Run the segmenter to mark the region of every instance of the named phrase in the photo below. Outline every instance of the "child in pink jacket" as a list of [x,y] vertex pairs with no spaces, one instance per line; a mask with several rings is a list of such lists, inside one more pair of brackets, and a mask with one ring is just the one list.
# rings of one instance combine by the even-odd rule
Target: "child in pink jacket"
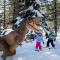
[[38,33],[35,38],[36,42],[36,47],[35,45],[36,51],[38,51],[42,49],[42,45],[41,42],[43,42],[44,43],[42,34],[40,33]]

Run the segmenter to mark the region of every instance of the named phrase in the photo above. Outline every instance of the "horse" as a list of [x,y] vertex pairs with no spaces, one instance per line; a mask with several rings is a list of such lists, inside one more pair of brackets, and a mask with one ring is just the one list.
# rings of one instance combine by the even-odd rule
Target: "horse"
[[39,19],[32,17],[28,17],[26,18],[22,21],[21,22],[20,24],[19,22],[19,27],[15,29],[6,35],[2,36],[0,42],[0,47],[3,52],[3,56],[2,54],[3,58],[3,60],[6,60],[6,57],[9,56],[14,56],[16,53],[16,48],[20,45],[21,45],[25,38],[26,33],[28,28],[32,29],[36,31],[37,29],[37,31],[40,30],[36,27],[39,27],[40,23],[39,24],[40,20]]

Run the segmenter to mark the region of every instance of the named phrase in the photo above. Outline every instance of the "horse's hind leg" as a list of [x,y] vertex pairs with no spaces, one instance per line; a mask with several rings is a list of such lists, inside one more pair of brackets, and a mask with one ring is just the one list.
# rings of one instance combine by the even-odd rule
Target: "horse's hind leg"
[[7,53],[5,49],[3,49],[3,55],[2,53],[1,58],[3,58],[3,60],[6,60],[6,55]]
[[6,60],[7,52],[7,50],[5,48],[3,51],[3,55],[2,56],[3,60]]
[[3,54],[1,57],[4,59],[2,60],[6,60],[6,49],[5,49],[3,44],[1,42],[0,45],[1,50],[2,48]]
[[[3,58],[2,56],[3,60],[7,60],[6,59],[7,56],[11,56],[14,57],[12,56],[16,54],[16,50],[15,50],[12,52],[10,52],[6,50],[4,50],[3,53]],[[12,60],[12,57],[11,59]]]

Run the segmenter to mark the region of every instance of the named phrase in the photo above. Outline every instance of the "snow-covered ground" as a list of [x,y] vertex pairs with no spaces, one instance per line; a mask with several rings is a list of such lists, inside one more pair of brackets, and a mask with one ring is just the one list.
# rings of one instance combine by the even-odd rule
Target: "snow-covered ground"
[[[35,52],[35,42],[29,43],[23,43],[23,45],[16,48],[16,53],[17,51],[16,55],[11,59],[14,60],[60,60],[60,41],[57,40],[55,43],[56,46],[55,49],[50,49],[50,50],[47,48],[43,48],[42,51],[37,52],[36,50]],[[11,60],[8,56],[6,60]],[[0,57],[2,53],[3,52],[0,52]],[[2,60],[1,56],[0,59],[1,60]],[[45,46],[45,45],[44,44],[44,46]]]

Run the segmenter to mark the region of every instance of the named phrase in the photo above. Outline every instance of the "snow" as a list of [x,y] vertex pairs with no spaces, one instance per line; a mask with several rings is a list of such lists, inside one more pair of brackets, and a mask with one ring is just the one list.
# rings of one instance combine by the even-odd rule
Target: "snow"
[[21,19],[17,19],[16,23],[15,24],[17,25],[24,20],[23,19],[22,17]]
[[39,4],[41,4],[41,1],[39,0],[34,0]]
[[54,0],[48,0],[50,2]]
[[23,22],[23,17],[22,19],[19,15],[18,17],[16,17],[17,20],[15,24],[18,25],[22,20]]
[[57,38],[55,39],[60,40],[60,32],[57,32]]
[[20,15],[22,12],[25,12],[29,10],[33,11],[34,9],[32,4],[31,6],[30,6],[26,9],[22,11],[19,12]]
[[[35,15],[32,16],[34,17],[45,17],[42,15],[46,13],[45,12],[41,10],[40,11],[36,10],[33,10],[34,13],[35,11]],[[36,16],[36,15],[37,15],[38,16]]]
[[43,17],[43,15],[37,10],[35,10],[35,12],[37,15],[37,17]]
[[[34,9],[33,5],[29,6],[28,8],[18,13],[22,13],[22,12],[25,12],[29,10],[31,10],[32,12],[35,12],[37,14],[37,17],[43,17],[43,15],[42,14],[45,14],[45,11],[40,10],[40,12],[37,10]],[[41,4],[41,2],[39,0],[36,0],[37,4]],[[19,16],[17,20],[20,20],[21,18]],[[33,17],[36,17],[34,14]],[[19,21],[16,24],[19,24]],[[42,12],[40,13],[40,12]]]
[[[25,44],[21,47],[18,47],[17,50],[18,51],[16,55],[17,57],[18,55],[18,60],[20,58],[22,60],[49,60],[47,59],[52,60],[60,60],[60,56],[58,55],[60,55],[59,51],[60,53],[60,47],[58,47],[58,45],[56,49],[52,49],[50,50],[46,48],[43,48],[43,51],[37,52],[33,50],[35,50],[34,45],[34,43],[27,43],[29,44]],[[59,43],[59,45],[60,45],[60,44]],[[51,57],[52,57],[52,58],[51,59]]]
[[4,29],[1,34],[2,35],[6,35],[15,30],[9,29]]
[[0,10],[0,13],[4,12],[2,11],[4,10]]
[[15,18],[18,20],[20,20],[22,18],[19,16]]
[[30,10],[33,11],[34,9],[32,4],[30,7],[29,5],[29,8],[24,11]]

